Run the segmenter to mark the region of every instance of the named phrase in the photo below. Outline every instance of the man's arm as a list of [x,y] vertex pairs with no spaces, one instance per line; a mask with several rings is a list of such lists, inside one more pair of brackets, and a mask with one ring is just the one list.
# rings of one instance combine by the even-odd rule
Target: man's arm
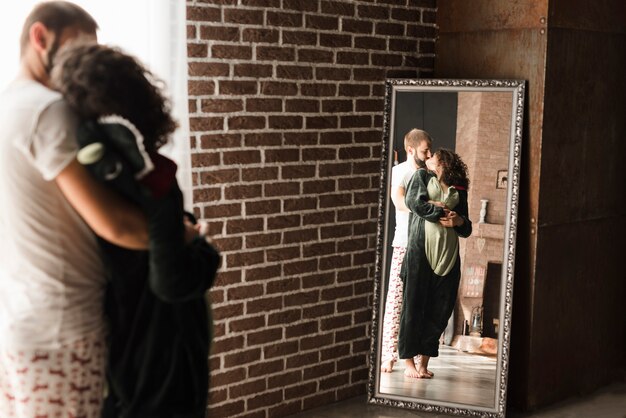
[[75,159],[70,163],[56,176],[55,180],[65,197],[88,225],[98,236],[114,244],[131,249],[148,249],[148,230],[146,218],[140,209],[94,179],[88,171]]
[[392,186],[391,191],[391,199],[396,209],[397,210],[403,212],[410,212],[409,208],[405,205],[405,196],[406,190],[404,186],[400,185],[401,186]]

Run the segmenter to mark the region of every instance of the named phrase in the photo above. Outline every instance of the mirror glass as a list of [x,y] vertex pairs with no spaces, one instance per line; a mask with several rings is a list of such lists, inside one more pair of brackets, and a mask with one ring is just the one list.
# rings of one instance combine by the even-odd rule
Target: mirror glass
[[505,410],[514,258],[524,91],[525,82],[516,80],[404,80],[387,80],[383,134],[374,309],[368,397],[371,403],[451,414],[502,417]]

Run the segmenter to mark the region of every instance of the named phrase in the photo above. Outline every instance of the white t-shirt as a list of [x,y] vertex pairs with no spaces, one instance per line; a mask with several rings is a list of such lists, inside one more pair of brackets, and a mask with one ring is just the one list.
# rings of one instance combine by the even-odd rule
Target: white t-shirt
[[92,333],[102,332],[104,324],[102,308],[104,294],[105,276],[95,235],[63,196],[54,179],[75,157],[77,150],[75,135],[77,120],[70,111],[60,95],[31,80],[17,79],[0,94],[0,347],[54,349]]
[[[406,247],[408,243],[408,228],[409,212],[400,211],[396,209],[395,214],[396,224],[392,246],[397,247]],[[406,187],[411,178],[413,173],[416,171],[408,161],[405,161],[393,167],[392,166],[391,183],[391,188],[402,187],[406,190]]]

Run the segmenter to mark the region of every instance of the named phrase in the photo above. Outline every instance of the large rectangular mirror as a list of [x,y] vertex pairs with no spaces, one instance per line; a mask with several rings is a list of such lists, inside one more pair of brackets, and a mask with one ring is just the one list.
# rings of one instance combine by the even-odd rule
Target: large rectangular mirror
[[516,80],[403,80],[387,80],[382,151],[376,270],[368,400],[372,403],[456,415],[503,417],[505,413],[517,215],[522,123],[525,82]]

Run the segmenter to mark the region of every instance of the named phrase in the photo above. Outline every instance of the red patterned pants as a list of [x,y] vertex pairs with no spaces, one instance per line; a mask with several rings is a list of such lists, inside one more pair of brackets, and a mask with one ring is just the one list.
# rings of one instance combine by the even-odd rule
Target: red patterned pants
[[399,323],[402,305],[403,293],[403,285],[400,276],[400,270],[406,251],[406,247],[393,247],[392,259],[390,268],[387,294],[386,298],[383,323],[383,330],[381,356],[382,362],[393,360],[394,361],[398,359],[397,346]]
[[0,418],[99,418],[103,399],[103,389],[105,346],[102,337],[87,337],[56,350],[0,350]]

